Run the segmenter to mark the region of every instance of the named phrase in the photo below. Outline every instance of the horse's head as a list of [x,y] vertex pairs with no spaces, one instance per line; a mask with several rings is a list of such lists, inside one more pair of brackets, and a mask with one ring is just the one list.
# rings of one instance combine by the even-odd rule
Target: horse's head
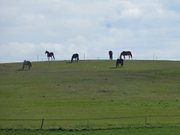
[[46,54],[50,53],[46,50],[45,53]]

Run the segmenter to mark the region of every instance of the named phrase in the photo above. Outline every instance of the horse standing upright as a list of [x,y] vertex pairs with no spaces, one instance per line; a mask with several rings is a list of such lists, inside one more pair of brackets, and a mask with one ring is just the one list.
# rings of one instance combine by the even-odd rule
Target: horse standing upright
[[129,59],[132,59],[132,55],[131,51],[123,51],[122,53],[121,51],[120,58],[121,60],[123,55],[124,58],[125,60],[125,56],[129,56]]
[[50,59],[51,57],[51,60],[55,60],[54,53],[52,52],[46,51],[45,54],[47,54],[48,62]]
[[72,63],[75,58],[76,62],[80,61],[79,60],[79,55],[80,54],[76,53],[72,55],[71,62]]
[[32,63],[29,61],[24,60],[22,68],[22,70],[26,70],[27,68],[29,71],[32,66]]
[[109,51],[109,59],[112,60],[113,60],[113,52],[111,51]]

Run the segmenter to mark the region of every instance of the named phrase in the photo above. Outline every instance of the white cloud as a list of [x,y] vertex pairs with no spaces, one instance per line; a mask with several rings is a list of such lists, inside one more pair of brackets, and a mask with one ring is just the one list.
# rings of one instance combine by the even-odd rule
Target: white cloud
[[[8,0],[0,0],[0,46],[2,54],[9,54],[7,58],[3,55],[0,59],[0,62],[5,61],[21,61],[21,59],[29,58],[36,61],[37,57],[44,60],[46,59],[44,52],[45,50],[54,51],[57,59],[69,59],[72,53],[79,52],[82,57],[85,53],[87,58],[106,58],[107,52],[109,50],[114,50],[118,58],[119,52],[125,49],[134,51],[136,57],[145,57],[144,54],[148,57],[152,57],[155,50],[159,51],[163,51],[171,50],[172,54],[168,51],[169,57],[174,58],[174,53],[177,53],[179,41],[180,15],[178,8],[180,4],[177,0],[170,1],[166,0],[153,0],[149,1],[137,0],[75,0],[33,0],[29,1],[19,0],[14,1]],[[163,55],[158,57],[164,57],[163,53],[157,53]],[[176,55],[177,58],[180,58],[180,55]],[[173,44],[174,48],[169,47]],[[18,55],[14,52],[19,52]],[[12,49],[14,51],[8,51]]]

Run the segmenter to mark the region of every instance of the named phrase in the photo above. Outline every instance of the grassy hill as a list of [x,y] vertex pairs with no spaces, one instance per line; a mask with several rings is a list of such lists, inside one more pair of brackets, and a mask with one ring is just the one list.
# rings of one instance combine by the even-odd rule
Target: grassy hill
[[[5,64],[0,64],[0,128],[39,128],[41,124],[41,119],[45,119],[44,128],[76,128],[117,127],[122,124],[129,124],[133,123],[140,124],[148,123],[152,124],[175,123],[180,123],[179,119],[180,109],[180,62],[172,61],[125,61],[124,67],[115,68],[115,61],[81,61],[77,63],[69,63],[66,61],[54,61],[52,62],[33,62],[33,68],[29,71],[20,71],[21,67],[21,63]],[[158,116],[168,116],[162,118]],[[16,119],[20,119],[20,122]]]

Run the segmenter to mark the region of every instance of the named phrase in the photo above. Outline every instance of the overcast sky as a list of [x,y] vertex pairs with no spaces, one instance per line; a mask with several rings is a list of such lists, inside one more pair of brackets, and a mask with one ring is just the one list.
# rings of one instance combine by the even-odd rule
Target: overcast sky
[[54,52],[56,60],[65,60],[69,59],[73,53],[80,53],[80,59],[108,59],[108,51],[111,50],[114,52],[114,59],[118,58],[121,51],[126,50],[132,51],[134,59],[155,59],[180,60],[180,0],[0,0],[0,63],[9,62],[20,62],[26,59],[28,60],[35,61],[47,60],[45,53],[46,50]]

